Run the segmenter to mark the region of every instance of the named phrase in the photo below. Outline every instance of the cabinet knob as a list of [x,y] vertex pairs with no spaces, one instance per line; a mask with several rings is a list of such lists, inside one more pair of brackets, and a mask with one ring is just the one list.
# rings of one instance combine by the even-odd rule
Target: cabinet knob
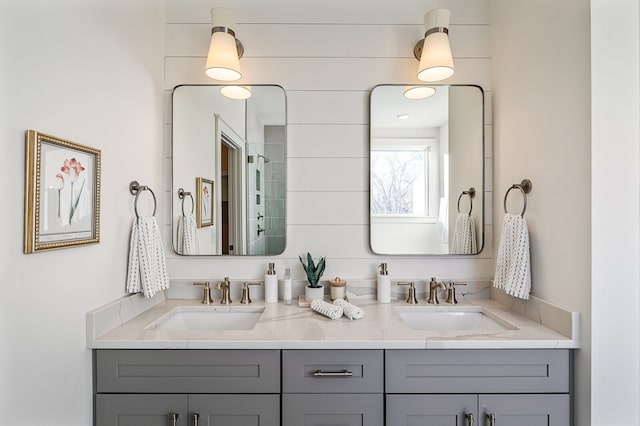
[[199,422],[199,416],[201,416],[197,413],[193,413],[192,417],[193,421],[193,426],[198,426]]
[[172,412],[170,412],[169,415],[170,426],[177,426],[177,420],[179,416],[178,413]]
[[467,421],[467,426],[473,426],[474,422],[474,418],[472,413],[465,413],[465,417]]

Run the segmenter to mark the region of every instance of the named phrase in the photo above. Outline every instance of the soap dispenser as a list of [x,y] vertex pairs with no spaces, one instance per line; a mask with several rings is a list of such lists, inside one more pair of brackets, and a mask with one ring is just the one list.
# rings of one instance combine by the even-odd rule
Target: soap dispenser
[[381,263],[378,267],[379,272],[377,279],[377,299],[379,303],[390,303],[391,299],[391,282],[390,278],[388,274],[387,263]]
[[274,263],[269,263],[267,272],[264,279],[265,285],[265,303],[277,303],[278,299],[278,282]]
[[291,304],[292,296],[292,281],[291,277],[290,268],[286,268],[284,277],[283,282],[283,299],[284,303],[288,305]]

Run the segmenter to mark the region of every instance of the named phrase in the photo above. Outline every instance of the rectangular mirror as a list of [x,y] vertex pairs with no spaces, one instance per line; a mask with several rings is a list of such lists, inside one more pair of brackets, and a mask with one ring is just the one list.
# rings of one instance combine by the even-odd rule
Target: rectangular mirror
[[[373,253],[389,255],[427,255],[478,254],[484,245],[484,96],[481,87],[469,85],[434,85],[424,86],[380,85],[371,91],[370,106],[370,242]],[[416,98],[412,93],[417,91],[423,93]]]
[[174,88],[172,100],[173,111],[172,142],[172,230],[174,251],[182,255],[276,255],[284,252],[286,241],[286,99],[284,90],[280,86],[258,85],[248,87],[252,96],[245,100],[230,99],[222,94],[220,85],[181,85]]

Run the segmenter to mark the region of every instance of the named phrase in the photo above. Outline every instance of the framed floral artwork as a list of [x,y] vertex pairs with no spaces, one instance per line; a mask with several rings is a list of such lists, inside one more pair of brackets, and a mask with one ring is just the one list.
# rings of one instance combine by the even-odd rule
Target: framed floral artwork
[[99,242],[101,151],[32,130],[27,130],[26,135],[25,203],[24,224],[24,253],[28,254],[41,251]]
[[197,227],[200,228],[214,225],[214,181],[199,177],[196,177],[196,219]]

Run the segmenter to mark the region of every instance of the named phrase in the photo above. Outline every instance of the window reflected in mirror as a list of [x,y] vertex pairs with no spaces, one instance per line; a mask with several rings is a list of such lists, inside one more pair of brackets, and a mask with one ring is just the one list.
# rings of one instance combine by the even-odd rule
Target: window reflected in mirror
[[[382,85],[374,88],[371,94],[370,151],[370,240],[372,249],[376,254],[420,255],[477,254],[483,247],[484,207],[484,127],[483,92],[478,86],[432,86],[436,92],[427,98],[415,99],[406,97],[407,86],[398,85]],[[473,196],[459,197],[466,191],[474,187]]]

